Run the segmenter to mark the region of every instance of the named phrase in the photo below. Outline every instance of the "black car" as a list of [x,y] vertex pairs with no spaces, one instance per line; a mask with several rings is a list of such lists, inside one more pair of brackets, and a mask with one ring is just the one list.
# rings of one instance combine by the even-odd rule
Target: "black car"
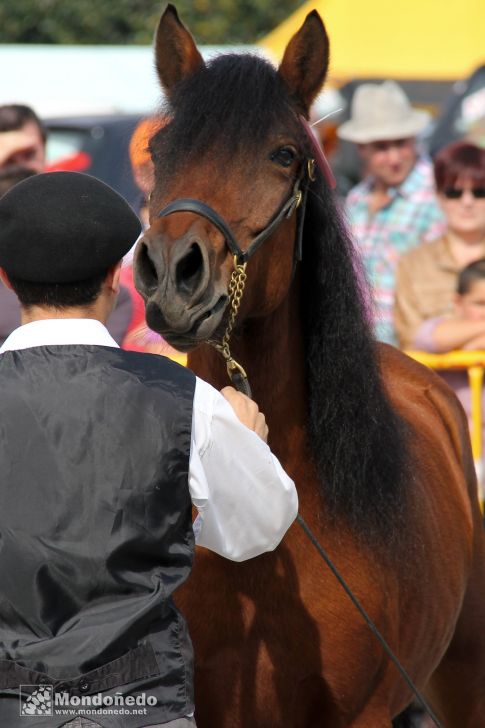
[[131,115],[102,115],[50,118],[44,120],[48,130],[47,158],[48,169],[80,171],[89,173],[105,182],[121,193],[134,208],[139,209],[140,195],[132,175],[128,149],[131,136],[142,115]]
[[465,136],[472,139],[475,143],[485,146],[485,65],[481,65],[467,80],[457,82],[454,86],[452,92],[446,101],[444,108],[434,127],[428,142],[429,150],[432,156],[442,147]]

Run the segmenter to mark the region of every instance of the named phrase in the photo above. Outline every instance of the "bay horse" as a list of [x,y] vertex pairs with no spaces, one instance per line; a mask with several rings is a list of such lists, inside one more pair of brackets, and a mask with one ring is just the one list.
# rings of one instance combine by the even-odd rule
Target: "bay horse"
[[[246,368],[255,398],[268,419],[271,447],[298,486],[300,511],[419,689],[423,690],[445,728],[478,728],[485,725],[485,545],[466,421],[456,398],[437,376],[389,346],[377,344],[372,336],[359,264],[325,175],[311,163],[314,152],[301,122],[325,80],[330,49],[324,25],[314,10],[289,42],[279,69],[252,54],[223,55],[206,64],[173,6],[167,6],[156,32],[156,64],[171,121],[150,141],[157,179],[150,203],[150,225],[135,252],[135,281],[145,300],[148,324],[178,349],[189,352],[189,366],[219,389],[227,384],[226,365],[218,352],[206,342],[220,340],[227,326],[231,300],[228,289],[236,262],[251,250],[245,288],[230,343],[235,359]],[[294,524],[276,551],[237,565],[200,548],[192,575],[177,599],[193,638],[196,660],[196,717],[199,728],[387,728],[411,701],[412,693],[299,526]]]

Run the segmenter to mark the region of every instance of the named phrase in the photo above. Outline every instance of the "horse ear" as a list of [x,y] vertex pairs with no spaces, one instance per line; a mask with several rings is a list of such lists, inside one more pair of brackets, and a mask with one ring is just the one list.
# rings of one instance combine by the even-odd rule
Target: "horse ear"
[[329,59],[329,40],[322,20],[317,11],[313,10],[307,16],[303,25],[290,40],[286,48],[278,73],[290,91],[302,104],[304,112],[308,113],[311,105],[321,88],[327,74]]
[[192,36],[180,19],[176,9],[172,4],[168,4],[160,20],[155,36],[155,49],[156,67],[160,81],[165,91],[169,94],[176,84],[196,71],[204,62]]

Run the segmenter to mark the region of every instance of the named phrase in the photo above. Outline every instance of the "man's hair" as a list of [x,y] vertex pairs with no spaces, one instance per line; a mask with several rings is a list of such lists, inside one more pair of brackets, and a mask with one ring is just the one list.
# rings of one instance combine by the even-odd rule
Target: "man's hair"
[[485,258],[482,258],[468,265],[462,269],[458,277],[457,286],[457,293],[461,295],[469,293],[473,283],[479,280],[485,279]]
[[21,280],[8,276],[13,288],[20,302],[24,307],[39,306],[50,307],[58,309],[88,306],[96,301],[100,293],[102,284],[108,274],[107,270],[87,280],[65,283],[34,283]]
[[434,173],[437,192],[442,192],[448,188],[453,187],[459,178],[464,178],[469,179],[473,183],[481,186],[485,186],[485,150],[467,141],[459,141],[448,145],[441,149],[436,155],[434,159]]
[[0,169],[0,198],[14,186],[20,182],[36,174],[36,172],[30,169],[27,169],[19,164],[5,169]]
[[28,106],[19,104],[11,104],[9,105],[0,105],[0,133],[10,131],[16,131],[21,129],[28,123],[34,123],[38,128],[45,145],[47,138],[47,129],[32,108]]

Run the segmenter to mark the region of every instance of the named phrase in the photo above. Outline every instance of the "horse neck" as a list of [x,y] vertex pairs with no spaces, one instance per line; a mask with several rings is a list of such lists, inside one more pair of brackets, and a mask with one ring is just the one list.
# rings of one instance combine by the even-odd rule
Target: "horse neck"
[[[270,432],[270,445],[279,458],[285,462],[290,451],[295,452],[303,448],[306,413],[306,398],[304,368],[304,350],[299,297],[300,281],[296,275],[288,295],[277,309],[268,316],[246,320],[241,330],[235,334],[231,342],[231,353],[247,372],[255,400],[266,417]],[[205,345],[189,356],[189,365],[196,373],[219,389],[230,384],[221,354]]]

